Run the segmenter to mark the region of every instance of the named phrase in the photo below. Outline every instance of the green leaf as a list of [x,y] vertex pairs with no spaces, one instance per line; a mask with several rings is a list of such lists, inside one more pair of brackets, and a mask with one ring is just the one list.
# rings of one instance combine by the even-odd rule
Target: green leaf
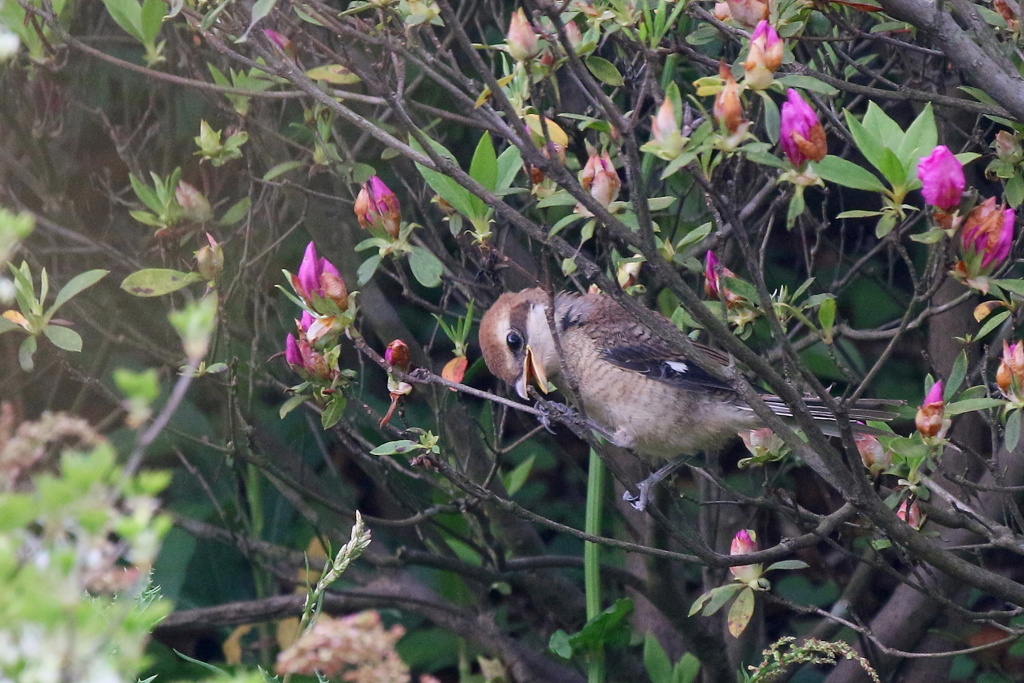
[[894,150],[901,161],[910,171],[908,178],[915,178],[920,158],[929,155],[938,143],[938,135],[932,106],[929,102],[906,131],[902,145],[898,150]]
[[832,333],[835,320],[837,304],[834,298],[830,297],[824,300],[819,307],[818,312],[818,320],[824,334],[824,343],[831,344],[833,340]]
[[631,635],[627,618],[633,610],[633,602],[627,598],[618,598],[615,603],[586,623],[580,632],[569,638],[574,650],[583,650],[592,652],[605,645],[614,646],[628,644]]
[[880,239],[884,237],[894,229],[896,222],[896,217],[892,214],[886,214],[881,218],[876,226],[875,233],[876,237]]
[[497,194],[504,194],[511,186],[518,174],[522,169],[522,160],[520,150],[514,146],[510,146],[497,157],[497,181],[495,190]]
[[836,219],[859,218],[873,217],[882,215],[882,212],[878,211],[862,210],[850,210],[842,212],[835,217]]
[[695,681],[701,665],[699,659],[693,654],[688,652],[678,661],[673,671],[673,683],[692,683]]
[[[779,139],[780,131],[780,111],[778,106],[774,99],[765,91],[759,91],[764,107],[764,126],[768,136],[769,141],[773,144],[777,144]],[[772,156],[767,154],[765,156]]]
[[1003,311],[986,319],[985,323],[974,337],[977,339],[982,339],[993,330],[1004,322],[1010,316],[1010,311]]
[[347,402],[346,397],[340,393],[335,393],[333,398],[325,407],[321,415],[322,428],[326,430],[334,426],[342,418]]
[[381,257],[375,254],[366,259],[357,269],[357,285],[361,287],[365,285],[373,276],[377,268],[381,262]]
[[282,419],[300,405],[306,401],[309,397],[302,395],[295,395],[286,400],[279,409],[279,418]]
[[0,317],[0,334],[16,330],[20,330],[25,331],[22,327],[1,316]]
[[121,284],[121,288],[127,292],[136,296],[145,297],[161,296],[178,290],[193,283],[202,281],[202,277],[198,273],[192,272],[187,273],[169,269],[144,269],[129,275]]
[[1007,202],[1012,207],[1017,209],[1024,200],[1024,177],[1019,169],[1012,178],[1005,182],[1004,196]]
[[146,43],[141,26],[141,6],[134,0],[102,0],[110,15],[119,26],[141,43]]
[[[297,161],[289,161],[277,164],[267,171],[263,177],[263,181],[270,181],[290,171],[303,166],[303,162]],[[225,217],[221,219],[222,224],[226,220],[227,216],[225,213]]]
[[42,328],[43,334],[56,346],[61,349],[72,352],[81,352],[83,343],[81,337],[74,331],[66,327],[48,324]]
[[603,58],[596,56],[590,56],[585,61],[586,66],[597,79],[613,87],[619,87],[624,85],[624,81],[618,69],[609,61]]
[[949,377],[944,387],[943,398],[944,402],[949,402],[956,394],[966,377],[968,366],[966,351],[962,350],[957,356],[951,369]]
[[938,242],[945,236],[945,232],[940,229],[938,230],[930,230],[923,233],[915,234],[910,235],[910,239],[913,241],[925,244],[930,244]]
[[420,246],[413,246],[409,258],[409,264],[415,278],[424,287],[433,288],[440,285],[444,269],[442,262],[430,251]]
[[[738,591],[745,586],[739,583],[730,583],[713,589],[707,592],[708,600],[701,613],[704,616],[710,616],[714,614]],[[691,606],[691,615],[695,612]]]
[[671,663],[667,655],[655,636],[651,632],[647,632],[644,639],[643,662],[651,683],[673,683],[673,672]]
[[[427,183],[439,196],[453,206],[458,212],[471,219],[476,218],[485,218],[484,214],[476,212],[482,202],[454,180],[438,172],[416,163],[416,167]],[[442,146],[434,141],[430,140],[435,152],[455,164],[454,157]],[[415,139],[410,139],[410,145],[419,152],[426,153]]]
[[248,33],[259,20],[267,16],[273,9],[277,1],[278,0],[257,0],[252,6],[250,23],[246,33]]
[[782,560],[769,565],[765,571],[777,570],[794,570],[807,568],[809,566],[806,562],[799,560]]
[[744,588],[739,594],[730,609],[727,618],[727,626],[731,635],[738,638],[746,628],[753,614],[755,603],[753,590],[749,586]]
[[490,133],[485,131],[476,148],[470,166],[470,176],[488,190],[494,192],[497,188],[498,167],[496,153],[491,138]]
[[28,372],[34,369],[34,364],[33,357],[38,345],[37,337],[33,335],[28,335],[19,347],[18,355],[20,367],[25,371]]
[[1001,407],[1007,403],[1004,399],[984,398],[979,398],[969,399],[945,405],[944,413],[947,417],[975,411]]
[[1021,410],[1013,410],[1007,417],[1004,433],[1005,448],[1011,452],[1015,450],[1019,442],[1021,431]]
[[571,659],[573,654],[573,649],[570,643],[568,634],[563,629],[558,629],[550,636],[548,646],[551,651],[558,656],[564,659]]
[[57,310],[73,297],[98,282],[110,272],[108,270],[97,269],[84,272],[71,279],[60,291],[57,295],[53,304],[47,312],[47,319],[53,316]]
[[883,148],[880,163],[877,168],[893,187],[906,185],[908,172],[897,156],[889,148]]
[[786,87],[790,87],[818,93],[830,96],[838,94],[838,89],[813,77],[804,75],[790,74],[774,80]]
[[875,102],[870,101],[862,122],[868,130],[877,131],[876,136],[883,146],[895,150],[901,148],[904,138],[904,133],[901,127],[880,108]]
[[668,209],[676,201],[676,197],[666,196],[664,197],[655,197],[648,199],[649,211],[662,211]]
[[167,6],[164,0],[143,0],[140,15],[140,27],[142,38],[142,42],[146,45],[154,45],[162,25]]
[[677,244],[676,250],[680,251],[704,239],[712,231],[712,223],[708,222],[695,228],[685,235],[683,239]]
[[849,161],[833,155],[828,155],[820,161],[812,164],[814,171],[823,179],[844,186],[873,192],[884,193],[887,189],[874,175],[865,169]]
[[1018,279],[998,279],[989,281],[1003,289],[1024,297],[1024,280]]
[[370,451],[370,455],[388,455],[403,454],[413,451],[418,444],[410,440],[398,440],[384,443]]
[[867,161],[877,168],[880,166],[884,147],[877,136],[877,131],[869,130],[848,110],[844,110],[846,121],[858,149],[864,156]]
[[528,479],[537,456],[533,455],[526,459],[504,477],[504,484],[508,497],[514,496],[522,487]]

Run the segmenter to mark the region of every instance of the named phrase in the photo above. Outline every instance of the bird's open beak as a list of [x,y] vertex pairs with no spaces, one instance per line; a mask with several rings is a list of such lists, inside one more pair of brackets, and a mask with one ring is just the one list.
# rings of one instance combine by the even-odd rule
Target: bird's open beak
[[548,393],[548,381],[543,367],[537,360],[530,346],[526,346],[523,370],[515,386],[517,394],[524,399],[528,398],[527,388],[532,380],[536,380],[536,384],[542,392]]

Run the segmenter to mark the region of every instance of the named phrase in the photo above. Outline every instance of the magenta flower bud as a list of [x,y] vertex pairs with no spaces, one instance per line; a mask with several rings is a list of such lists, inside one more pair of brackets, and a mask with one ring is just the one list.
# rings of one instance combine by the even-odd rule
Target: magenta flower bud
[[294,335],[288,334],[286,338],[285,351],[285,358],[289,365],[297,368],[303,366],[303,360],[298,345],[298,343]]
[[827,154],[827,142],[824,131],[813,109],[808,105],[797,91],[791,88],[787,92],[787,101],[782,105],[780,125],[780,145],[794,167],[798,168],[808,160],[819,161]]
[[709,250],[706,254],[705,283],[705,292],[710,297],[717,298],[719,290],[719,279],[718,270],[719,262],[713,252]]
[[1001,232],[994,244],[989,243],[982,262],[982,267],[986,268],[993,264],[997,265],[1001,263],[1009,256],[1013,242],[1015,219],[1015,210],[1007,208],[1003,210],[1003,223]]
[[922,194],[928,203],[944,211],[948,211],[959,205],[965,186],[965,179],[962,165],[945,145],[938,145],[929,156],[921,158],[918,167],[918,176],[922,184]]
[[300,295],[308,301],[312,301],[312,296],[319,288],[319,279],[321,268],[318,256],[316,251],[315,244],[311,241],[307,246],[297,274]]
[[943,383],[941,380],[934,383],[927,395],[922,405],[917,412],[915,420],[916,427],[923,437],[934,437],[939,435],[943,432],[944,416]]
[[309,331],[310,327],[316,319],[312,314],[304,310],[302,313],[301,318],[299,322],[299,327],[304,333]]
[[264,34],[275,47],[290,58],[294,58],[295,52],[292,42],[284,35],[276,31],[269,29],[264,29]]

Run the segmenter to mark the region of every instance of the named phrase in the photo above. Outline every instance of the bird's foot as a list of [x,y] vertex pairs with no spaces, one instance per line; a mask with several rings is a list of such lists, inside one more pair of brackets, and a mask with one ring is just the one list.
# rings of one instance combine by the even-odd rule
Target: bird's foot
[[642,512],[646,509],[650,498],[650,493],[654,486],[669,476],[686,462],[687,458],[682,458],[677,460],[670,462],[660,468],[638,484],[639,495],[635,495],[627,491],[623,494],[623,500],[629,503],[635,509]]
[[553,424],[558,423],[564,423],[576,419],[576,415],[570,407],[564,404],[552,401],[542,400],[537,400],[535,406],[540,413],[538,420],[543,427],[550,433],[554,433]]

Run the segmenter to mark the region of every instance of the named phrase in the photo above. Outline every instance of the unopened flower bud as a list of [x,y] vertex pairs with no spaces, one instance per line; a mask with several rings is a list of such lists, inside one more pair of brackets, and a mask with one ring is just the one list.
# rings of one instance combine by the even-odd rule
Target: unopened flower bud
[[938,145],[928,157],[921,158],[918,167],[918,177],[922,184],[922,194],[928,203],[947,212],[959,205],[965,186],[965,179],[962,165],[945,145]]
[[780,145],[794,167],[799,168],[809,160],[817,162],[824,158],[827,153],[827,142],[824,130],[813,110],[796,90],[790,88],[787,92],[787,100],[782,106],[780,124]]
[[524,62],[536,56],[539,52],[539,38],[527,18],[524,9],[520,8],[512,14],[506,39],[509,54],[518,62]]
[[617,281],[620,287],[624,290],[635,285],[638,279],[642,265],[640,261],[629,261],[621,264],[617,271]]
[[908,499],[903,501],[896,512],[896,516],[903,521],[916,530],[919,530],[923,524],[923,517],[919,507],[917,501]]
[[728,5],[730,17],[735,21],[749,28],[755,27],[760,21],[768,19],[769,13],[769,7],[768,3],[761,0],[727,0],[726,4]]
[[960,233],[960,246],[967,261],[976,260],[977,255],[981,257],[979,265],[981,270],[974,274],[968,265],[967,272],[969,277],[986,272],[1002,263],[1009,255],[1012,246],[1015,220],[1015,210],[1003,207],[997,208],[995,198],[991,197],[974,208],[967,216]]
[[938,436],[943,432],[944,420],[943,381],[937,381],[933,385],[917,413],[915,420],[916,428],[923,436],[928,438]]
[[274,46],[277,49],[290,59],[294,60],[295,56],[295,50],[291,41],[284,35],[276,31],[269,29],[264,29],[263,33]]
[[730,69],[725,63],[720,62],[720,76],[724,82],[724,87],[719,91],[714,100],[713,111],[714,118],[721,128],[730,134],[736,133],[740,127],[744,123],[743,110],[739,95],[738,85],[734,78]]
[[882,445],[876,436],[869,434],[854,434],[854,441],[863,463],[873,476],[876,476],[890,467],[891,463],[891,455]]
[[1024,401],[1024,356],[1024,343],[1018,341],[1011,345],[1004,340],[1002,358],[996,374],[996,383],[1006,398],[1018,402]]
[[297,340],[294,335],[288,334],[286,338],[285,351],[285,356],[287,363],[295,369],[297,369],[303,366],[303,361],[299,349]]
[[362,187],[356,199],[354,206],[354,212],[362,228],[367,230],[371,226],[382,230],[393,239],[397,239],[400,232],[401,210],[397,197],[378,176],[373,176]]
[[201,223],[211,220],[212,214],[211,205],[204,195],[193,186],[185,181],[180,181],[175,190],[175,199],[182,208],[183,212],[183,217],[192,222]]
[[325,268],[320,277],[320,282],[324,297],[334,302],[340,310],[345,311],[348,307],[348,294],[346,284],[339,274],[330,271]]
[[396,369],[402,372],[406,372],[409,368],[410,364],[410,355],[408,346],[401,340],[396,339],[389,343],[384,355],[385,361]]
[[604,151],[601,155],[591,154],[580,176],[580,181],[583,188],[590,192],[591,196],[602,206],[607,208],[616,198],[621,187],[621,182],[607,151]]
[[993,8],[1004,20],[1010,30],[1016,30],[1019,26],[1019,20],[1016,16],[1013,10],[1005,0],[993,0]]
[[755,90],[764,90],[772,84],[774,72],[780,67],[784,53],[784,45],[774,28],[765,19],[758,23],[751,40],[747,59],[743,65],[745,72],[745,82],[747,86]]
[[296,276],[293,276],[292,284],[297,293],[311,306],[314,302],[314,297],[326,298],[322,276],[326,273],[340,279],[340,275],[336,267],[324,258],[318,257],[314,242],[309,242]]
[[[741,529],[734,537],[731,543],[730,555],[743,555],[757,552],[756,533],[752,530]],[[762,574],[762,564],[731,566],[730,571],[737,580],[746,584],[750,584],[757,581]]]
[[195,256],[197,265],[197,271],[203,278],[209,282],[214,282],[222,271],[224,266],[224,257],[222,248],[209,233],[207,233],[208,245],[202,247],[195,252]]
[[1018,164],[1024,155],[1020,142],[1016,136],[1010,132],[1001,130],[996,133],[995,139],[993,145],[997,158],[1005,163]]
[[705,292],[708,296],[716,299],[720,298],[724,300],[727,306],[731,307],[743,298],[739,295],[735,294],[725,286],[721,279],[725,277],[735,277],[734,273],[729,269],[721,265],[713,252],[709,250],[706,254],[705,273],[705,282],[704,286]]

